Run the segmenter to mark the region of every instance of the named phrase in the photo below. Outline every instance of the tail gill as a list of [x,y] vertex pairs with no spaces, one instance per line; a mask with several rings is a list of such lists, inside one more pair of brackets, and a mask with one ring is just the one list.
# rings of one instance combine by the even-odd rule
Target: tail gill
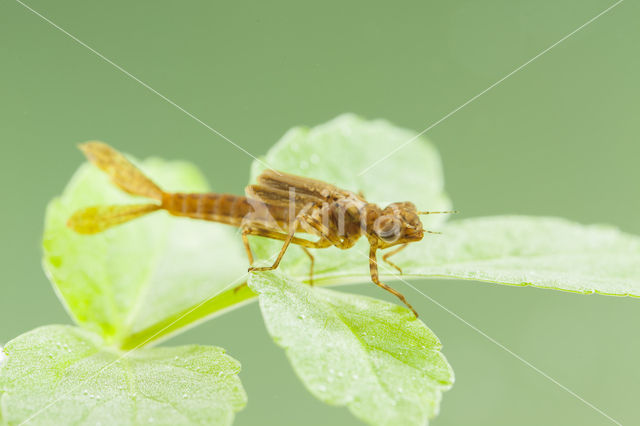
[[133,195],[142,196],[154,199],[158,201],[162,201],[163,195],[163,191],[153,182],[148,178],[122,154],[103,142],[88,142],[78,145],[90,162],[109,175],[113,183],[124,191]]
[[[101,170],[108,174],[114,184],[129,194],[146,197],[162,202],[165,194],[158,186],[147,177],[123,155],[105,143],[99,142],[87,142],[78,146],[90,161]],[[74,213],[67,222],[68,227],[81,234],[93,234],[101,232],[111,227],[134,219],[162,208],[161,204],[148,204],[99,206],[85,208]]]

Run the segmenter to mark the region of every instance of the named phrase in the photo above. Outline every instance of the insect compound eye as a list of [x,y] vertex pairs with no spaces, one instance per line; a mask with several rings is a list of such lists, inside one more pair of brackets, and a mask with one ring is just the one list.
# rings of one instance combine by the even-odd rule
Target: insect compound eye
[[386,216],[380,216],[374,223],[374,230],[381,239],[386,242],[392,242],[396,240],[400,237],[401,231],[402,222],[398,219],[394,217]]

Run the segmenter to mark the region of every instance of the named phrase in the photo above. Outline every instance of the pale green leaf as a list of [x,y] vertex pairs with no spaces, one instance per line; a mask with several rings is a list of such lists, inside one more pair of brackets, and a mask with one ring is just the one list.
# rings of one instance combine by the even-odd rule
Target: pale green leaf
[[[62,195],[51,202],[47,210],[44,237],[44,267],[62,301],[73,318],[77,323],[115,341],[120,341],[135,333],[154,338],[157,331],[167,334],[172,327],[155,330],[153,326],[225,290],[241,283],[247,266],[246,257],[234,229],[225,225],[169,216],[166,212],[160,211],[95,235],[80,235],[66,227],[66,221],[77,209],[92,205],[145,203],[146,199],[129,196],[111,184],[107,176],[91,165],[85,164],[76,173]],[[171,163],[153,159],[141,164],[141,168],[166,190],[192,192],[207,191],[207,184],[194,166],[179,162]],[[237,302],[243,300],[243,294],[238,294]],[[140,337],[140,344],[148,337]]]
[[138,350],[128,353],[107,349],[98,335],[76,327],[66,326],[47,326],[33,330],[18,337],[5,346],[6,359],[0,367],[0,419],[10,425],[16,425],[28,420],[30,425],[64,424],[69,425],[136,425],[143,424],[186,425],[231,425],[235,413],[246,405],[246,396],[238,377],[240,365],[220,348],[200,346],[164,347]]
[[301,284],[274,273],[251,274],[249,285],[259,296],[259,302],[267,328],[277,344],[284,348],[297,374],[313,395],[331,405],[346,405],[354,415],[372,425],[423,425],[438,412],[442,392],[450,387],[453,381],[453,372],[440,350],[441,346],[436,336],[407,309],[390,303],[362,296],[342,293]]
[[[444,216],[421,216],[426,229],[442,231],[442,235],[427,234],[421,242],[414,243],[390,260],[402,268],[405,277],[442,277],[478,280],[505,284],[528,285],[585,293],[640,296],[640,237],[625,234],[609,226],[585,226],[554,218],[510,216],[461,220],[443,223]],[[298,128],[292,130],[270,150],[265,159],[272,166],[284,171],[319,178],[352,191],[362,191],[366,198],[383,206],[388,202],[409,200],[424,210],[443,210],[449,206],[444,190],[439,156],[433,146],[418,138],[363,175],[359,173],[393,147],[413,138],[415,133],[397,128],[384,121],[365,121],[352,115],[345,115],[310,130]],[[315,257],[314,281],[322,285],[369,281],[368,244],[363,237],[356,246],[344,252],[334,247],[312,251]],[[280,271],[299,280],[308,280],[309,259],[299,248],[288,248]],[[280,250],[282,243],[254,238],[252,242],[263,259]],[[380,261],[384,252],[379,252],[379,270],[386,280],[400,279],[396,270]],[[260,163],[254,161],[252,177],[254,181],[261,168]]]
[[452,221],[443,228],[444,234],[429,238],[397,256],[398,263],[406,274],[418,276],[438,276],[521,285],[530,285],[582,293],[597,293],[622,296],[629,295],[640,296],[640,237],[626,234],[611,226],[599,225],[584,226],[559,218],[515,216],[502,216]]
[[[640,296],[640,238],[620,231],[610,226],[598,225],[585,226],[557,218],[514,216],[500,216],[452,221],[442,227],[443,235],[426,236],[423,241],[412,244],[390,259],[403,270],[402,276],[393,268],[379,260],[380,273],[386,281],[416,277],[440,277],[475,280],[504,284],[525,285],[583,293],[595,293],[623,296]],[[330,248],[333,253],[317,253],[316,263],[323,272],[313,276],[317,284],[369,281],[367,253],[361,249],[345,252]],[[309,269],[303,267],[301,257],[298,269],[286,272],[301,279],[307,279]],[[338,268],[330,268],[334,256],[346,257],[351,262]]]

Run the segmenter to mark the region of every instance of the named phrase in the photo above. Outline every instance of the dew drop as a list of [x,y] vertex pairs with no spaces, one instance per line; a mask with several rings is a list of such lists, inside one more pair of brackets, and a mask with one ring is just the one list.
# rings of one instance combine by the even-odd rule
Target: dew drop
[[188,394],[184,393],[186,394],[183,394],[183,399],[188,399]]

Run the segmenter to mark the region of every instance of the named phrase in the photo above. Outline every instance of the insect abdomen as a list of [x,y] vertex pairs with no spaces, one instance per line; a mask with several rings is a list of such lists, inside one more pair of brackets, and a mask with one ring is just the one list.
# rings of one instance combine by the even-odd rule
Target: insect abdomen
[[204,193],[167,193],[162,201],[162,208],[166,210],[171,214],[177,216],[181,216],[224,223],[237,226],[241,224],[242,220],[252,209],[245,197],[226,194]]

